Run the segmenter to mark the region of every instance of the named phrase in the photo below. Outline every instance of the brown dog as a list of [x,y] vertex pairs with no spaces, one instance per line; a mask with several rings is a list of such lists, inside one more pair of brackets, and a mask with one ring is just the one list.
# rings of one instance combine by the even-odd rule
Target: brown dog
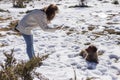
[[87,61],[92,62],[98,63],[98,57],[97,50],[96,46],[90,45],[89,47],[84,50],[83,49],[80,53],[80,57],[81,56],[87,60]]

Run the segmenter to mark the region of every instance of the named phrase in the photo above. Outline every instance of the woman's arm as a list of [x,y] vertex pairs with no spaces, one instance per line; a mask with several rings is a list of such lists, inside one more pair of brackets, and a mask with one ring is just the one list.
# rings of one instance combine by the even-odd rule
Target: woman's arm
[[44,31],[51,32],[55,32],[57,30],[62,29],[59,27],[51,28],[49,24],[48,26],[48,22],[47,19],[45,15],[41,16],[43,17],[42,20],[40,20],[39,24],[42,30]]

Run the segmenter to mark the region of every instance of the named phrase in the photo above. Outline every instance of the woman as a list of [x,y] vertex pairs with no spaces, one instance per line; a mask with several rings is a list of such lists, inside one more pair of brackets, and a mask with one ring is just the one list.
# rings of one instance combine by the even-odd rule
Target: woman
[[33,41],[33,35],[31,34],[31,30],[37,27],[38,26],[40,26],[41,29],[45,31],[49,31],[52,32],[56,30],[56,29],[60,29],[58,28],[52,28],[48,27],[48,25],[46,24],[50,23],[50,22],[55,16],[58,11],[58,7],[56,5],[52,4],[49,5],[49,6],[45,8],[40,10],[38,9],[34,10],[30,12],[26,15],[24,16],[22,20],[20,20],[20,21],[16,27],[15,26],[15,30],[19,31],[22,35],[23,36],[26,43],[27,49],[26,48],[27,52],[27,53],[30,59],[31,59],[35,56],[34,52]]

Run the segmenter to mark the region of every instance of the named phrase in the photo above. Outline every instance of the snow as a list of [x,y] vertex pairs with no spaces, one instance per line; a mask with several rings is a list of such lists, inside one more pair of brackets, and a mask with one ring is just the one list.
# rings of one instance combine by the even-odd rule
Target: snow
[[[32,4],[33,3],[28,4],[27,8],[21,9],[23,8],[12,8],[12,4],[9,2],[2,2],[0,3],[0,7],[5,10],[9,10],[10,12],[11,13],[3,12],[5,13],[0,12],[0,16],[7,17],[11,16],[13,18],[11,19],[6,21],[0,22],[0,28],[7,27],[10,21],[16,20],[20,20],[25,14],[26,10],[38,9],[48,5],[51,3],[54,3],[59,4],[60,11],[52,21],[50,25],[51,27],[58,26],[68,27],[68,29],[62,30],[58,30],[53,33],[45,32],[39,29],[37,29],[33,30],[34,40],[35,54],[37,55],[38,54],[42,55],[46,54],[50,54],[50,55],[44,62],[43,60],[43,64],[41,67],[37,67],[35,71],[40,73],[46,77],[50,80],[72,80],[74,79],[74,75],[76,74],[77,80],[85,80],[88,78],[93,78],[93,80],[120,80],[120,67],[119,69],[120,63],[120,36],[115,34],[110,34],[106,32],[102,32],[103,30],[107,28],[109,29],[113,29],[117,31],[120,31],[120,9],[120,5],[115,5],[111,4],[111,1],[107,0],[109,2],[107,3],[102,3],[102,1],[94,0],[88,0],[88,5],[92,6],[88,8],[69,8],[69,6],[73,6],[77,4],[78,4],[77,0],[63,0],[59,1],[51,0],[44,0],[40,1],[34,1],[34,7],[28,5]],[[9,53],[14,47],[14,54],[15,58],[19,61],[24,60],[26,61],[29,60],[25,50],[26,50],[26,48],[24,40],[22,36],[12,35],[6,34],[9,32],[1,31],[0,30],[0,34],[4,35],[6,36],[0,37],[0,45],[4,44],[5,45],[0,47],[0,62],[4,62],[5,56],[4,58],[3,52],[7,52]],[[85,61],[79,54],[80,51],[88,47],[89,46],[84,44],[89,43],[96,45],[98,49],[98,51],[102,51],[105,52],[101,55],[99,55],[99,64],[91,63]],[[110,25],[106,24],[108,22],[115,22],[119,23],[119,24],[114,24]],[[95,27],[94,30],[90,31],[87,28],[92,26]],[[70,29],[74,29],[72,33],[68,35],[66,34],[70,31]],[[23,14],[19,14],[19,12],[24,12]],[[82,31],[86,31],[83,35]],[[39,80],[36,78],[34,78],[34,80]],[[9,31],[10,34],[13,31]],[[94,33],[98,33],[99,34],[94,34]]]

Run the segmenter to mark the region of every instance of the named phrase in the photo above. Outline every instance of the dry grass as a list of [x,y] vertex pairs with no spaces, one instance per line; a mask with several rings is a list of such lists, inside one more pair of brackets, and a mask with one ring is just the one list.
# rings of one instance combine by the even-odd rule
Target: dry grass
[[87,30],[83,30],[82,33],[83,34],[87,33],[88,31]]
[[92,34],[99,35],[105,35],[104,31],[101,31],[97,32],[92,32]]
[[90,42],[86,42],[86,43],[83,44],[85,45],[90,45],[91,43]]
[[105,29],[104,31],[108,32],[109,34],[113,34],[120,35],[120,31],[116,31],[113,29]]
[[[12,30],[13,30],[13,29],[17,24],[19,20],[14,20],[16,21],[11,21],[9,25],[7,27],[1,28],[0,27],[0,31],[6,32],[6,34],[11,35],[18,35],[19,37],[20,33],[16,32],[10,33],[11,32],[7,32]],[[6,36],[4,35],[0,35],[0,37]]]
[[11,20],[12,18],[13,17],[8,17],[6,18],[0,17],[0,23],[4,22],[8,20]]
[[2,35],[0,32],[0,37],[2,37],[6,35]]
[[98,77],[87,77],[87,79],[85,80],[95,80],[100,78]]
[[14,20],[16,21],[11,21],[9,25],[7,26],[11,28],[12,28],[16,26],[17,25],[19,20]]
[[[0,31],[8,31],[15,27],[17,24],[19,20],[14,20],[16,21],[11,21],[9,25],[7,26],[9,27],[1,28],[0,27]],[[3,20],[7,20],[5,19],[0,19]]]
[[[9,25],[7,26],[9,27],[1,28],[0,27],[0,31],[8,31],[13,29],[11,28],[14,28],[16,24],[17,26],[18,20],[14,20],[16,21],[11,21]],[[3,20],[5,19],[0,19]]]
[[112,4],[119,5],[119,1],[118,0],[114,0],[112,3]]
[[74,6],[69,6],[69,8],[82,8],[80,7],[85,8],[90,8],[92,6],[84,5],[76,5]]
[[105,24],[111,25],[120,24],[120,23],[116,22],[108,22]]
[[7,27],[3,28],[1,28],[0,31],[8,31],[12,29],[8,27]]
[[108,32],[110,34],[115,34],[115,30],[113,29],[104,29],[104,31]]
[[89,29],[87,30],[91,31],[95,29],[95,27],[93,26],[91,26],[87,28]]
[[0,42],[0,47],[4,47],[9,45],[2,43],[1,44]]
[[6,10],[0,9],[0,12],[8,12],[10,11]]
[[[4,53],[5,57],[6,57],[5,62],[6,63],[3,63],[0,65],[2,69],[1,68],[0,75],[0,80],[33,80],[33,75],[35,75],[39,77],[40,80],[42,80],[40,79],[42,78],[38,76],[41,74],[39,74],[32,71],[37,67],[40,67],[42,65],[42,61],[48,58],[49,55],[47,55],[40,57],[38,56],[34,58],[27,62],[22,62],[24,61],[17,63],[15,58],[13,56],[14,49],[13,51],[12,49],[10,54]],[[47,79],[42,79],[43,80],[49,80]]]

